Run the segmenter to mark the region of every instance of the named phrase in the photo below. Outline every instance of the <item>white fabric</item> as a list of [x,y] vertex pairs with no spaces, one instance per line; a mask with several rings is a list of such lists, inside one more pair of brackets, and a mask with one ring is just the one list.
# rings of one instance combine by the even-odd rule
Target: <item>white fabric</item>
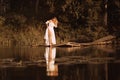
[[[45,44],[47,45],[51,45],[50,42],[50,38],[51,36],[51,42],[52,44],[56,44],[56,40],[55,36],[54,27],[58,27],[50,20],[46,22],[47,27],[44,38],[45,40]],[[50,37],[49,34],[49,30],[50,31],[51,35]]]
[[56,52],[56,48],[46,47],[45,50],[45,55],[44,53],[45,56],[47,68],[47,71],[54,71],[55,67],[55,62]]

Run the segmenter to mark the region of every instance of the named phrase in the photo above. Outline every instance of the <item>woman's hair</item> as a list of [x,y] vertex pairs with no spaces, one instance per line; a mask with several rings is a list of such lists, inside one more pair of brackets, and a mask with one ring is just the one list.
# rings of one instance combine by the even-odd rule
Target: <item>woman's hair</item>
[[57,26],[58,22],[57,18],[55,17],[51,19],[56,26]]

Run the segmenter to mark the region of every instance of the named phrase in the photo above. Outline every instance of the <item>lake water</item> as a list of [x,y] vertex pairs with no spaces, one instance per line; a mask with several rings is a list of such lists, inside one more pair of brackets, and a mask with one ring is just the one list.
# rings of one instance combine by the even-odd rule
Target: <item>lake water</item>
[[0,80],[120,80],[120,51],[119,47],[108,46],[104,46],[100,45],[102,46],[83,47],[85,48],[75,47],[68,48],[64,47],[56,47],[52,48],[48,47],[6,47],[4,46],[0,47]]

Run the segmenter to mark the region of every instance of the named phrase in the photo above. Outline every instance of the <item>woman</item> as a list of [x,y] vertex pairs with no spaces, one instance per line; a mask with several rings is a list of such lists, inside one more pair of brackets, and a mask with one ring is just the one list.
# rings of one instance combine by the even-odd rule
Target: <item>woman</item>
[[51,45],[56,44],[56,40],[55,36],[54,27],[57,27],[58,21],[56,17],[55,17],[50,20],[46,21],[47,28],[45,34],[44,38],[45,40],[45,44],[48,46],[53,46]]

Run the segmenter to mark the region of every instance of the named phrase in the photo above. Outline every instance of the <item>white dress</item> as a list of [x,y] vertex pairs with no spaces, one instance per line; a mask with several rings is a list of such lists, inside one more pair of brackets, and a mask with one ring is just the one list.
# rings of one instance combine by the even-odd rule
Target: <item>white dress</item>
[[56,27],[56,25],[50,20],[46,22],[47,27],[44,38],[45,40],[45,44],[47,45],[56,44],[56,40],[55,36],[54,27]]
[[54,71],[55,67],[55,62],[56,52],[56,48],[53,48],[49,47],[51,48],[47,47],[45,49],[45,54],[44,54],[46,62],[47,67],[47,71]]

